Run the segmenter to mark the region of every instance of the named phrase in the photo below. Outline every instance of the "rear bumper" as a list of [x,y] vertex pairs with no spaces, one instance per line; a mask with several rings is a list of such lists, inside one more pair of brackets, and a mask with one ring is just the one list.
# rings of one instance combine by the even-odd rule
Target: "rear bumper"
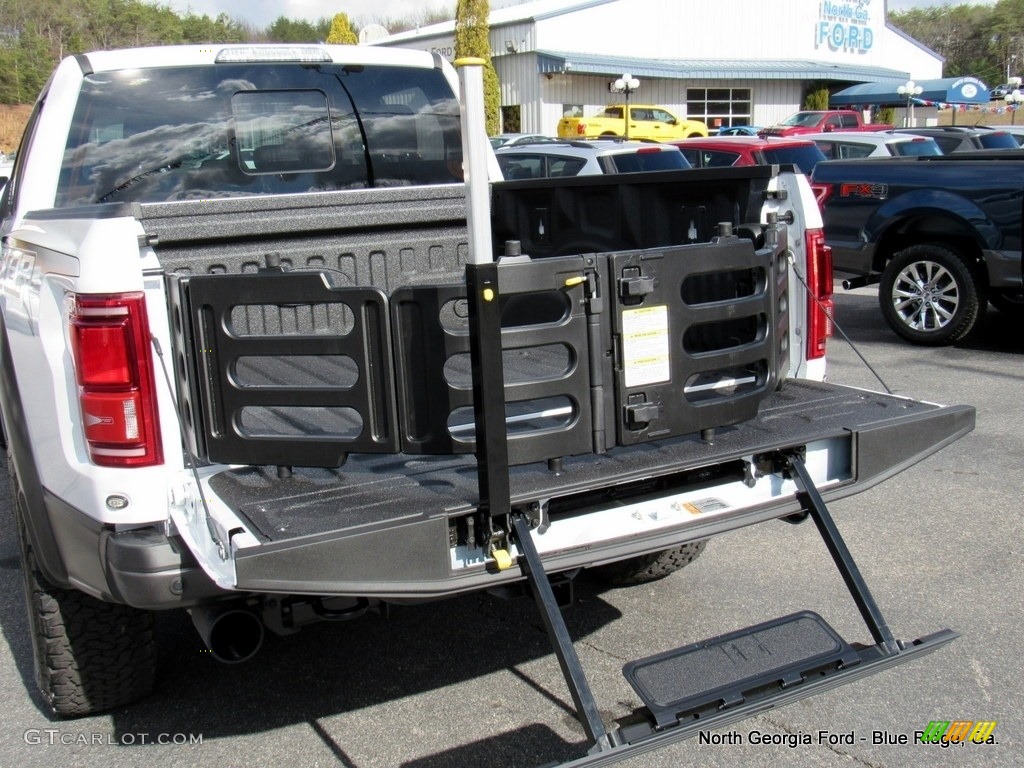
[[162,609],[183,608],[230,594],[216,585],[206,574],[180,539],[169,537],[157,526],[117,531],[98,522],[45,490],[42,495],[46,529],[52,531],[54,539],[54,553],[65,571],[65,576],[57,583],[61,586],[74,588],[100,599],[146,609]]

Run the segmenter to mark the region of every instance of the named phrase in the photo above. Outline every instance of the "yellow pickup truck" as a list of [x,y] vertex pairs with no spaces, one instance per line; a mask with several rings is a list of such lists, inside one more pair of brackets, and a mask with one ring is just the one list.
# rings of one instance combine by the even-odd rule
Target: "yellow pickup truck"
[[[609,105],[601,112],[591,117],[563,117],[559,122],[557,132],[558,138],[573,139],[586,139],[607,136],[625,137],[637,140],[667,141],[708,135],[707,125],[700,121],[680,118],[664,107],[648,105]],[[628,122],[622,118],[628,111],[629,117]]]

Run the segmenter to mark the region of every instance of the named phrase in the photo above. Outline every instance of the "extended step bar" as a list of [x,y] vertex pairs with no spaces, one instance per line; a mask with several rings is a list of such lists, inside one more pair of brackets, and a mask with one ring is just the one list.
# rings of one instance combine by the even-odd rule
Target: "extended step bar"
[[910,642],[895,641],[799,454],[781,457],[786,470],[797,484],[804,509],[813,519],[875,641],[873,645],[849,644],[816,613],[804,611],[625,664],[623,673],[645,705],[637,713],[641,721],[608,730],[603,722],[531,536],[529,516],[516,511],[511,516],[521,558],[520,565],[528,580],[591,747],[588,756],[561,764],[559,768],[606,765],[750,717],[760,712],[823,692],[926,654],[954,640],[959,634],[947,629]]

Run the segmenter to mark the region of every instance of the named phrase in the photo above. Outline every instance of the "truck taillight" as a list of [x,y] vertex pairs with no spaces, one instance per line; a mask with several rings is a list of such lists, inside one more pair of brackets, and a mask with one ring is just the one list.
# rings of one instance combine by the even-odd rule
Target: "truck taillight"
[[807,229],[805,233],[805,242],[807,257],[806,274],[809,291],[807,311],[807,359],[817,359],[825,356],[827,340],[833,333],[832,315],[834,310],[832,259],[831,248],[826,244],[823,229]]
[[578,122],[576,127],[576,131],[578,135],[585,135],[586,129],[586,123]]
[[70,334],[80,401],[83,429],[91,461],[100,466],[134,467],[154,465],[162,462],[162,451],[158,426],[155,381],[144,295],[138,292],[109,295],[72,295],[70,316]]

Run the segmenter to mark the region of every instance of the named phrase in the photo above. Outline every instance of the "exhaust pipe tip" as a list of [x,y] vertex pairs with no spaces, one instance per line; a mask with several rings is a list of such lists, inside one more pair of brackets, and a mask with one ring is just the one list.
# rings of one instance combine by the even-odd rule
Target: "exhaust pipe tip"
[[238,606],[222,607],[197,607],[190,610],[193,622],[201,638],[216,660],[226,664],[242,663],[252,658],[262,646],[264,635],[263,623],[253,611]]

